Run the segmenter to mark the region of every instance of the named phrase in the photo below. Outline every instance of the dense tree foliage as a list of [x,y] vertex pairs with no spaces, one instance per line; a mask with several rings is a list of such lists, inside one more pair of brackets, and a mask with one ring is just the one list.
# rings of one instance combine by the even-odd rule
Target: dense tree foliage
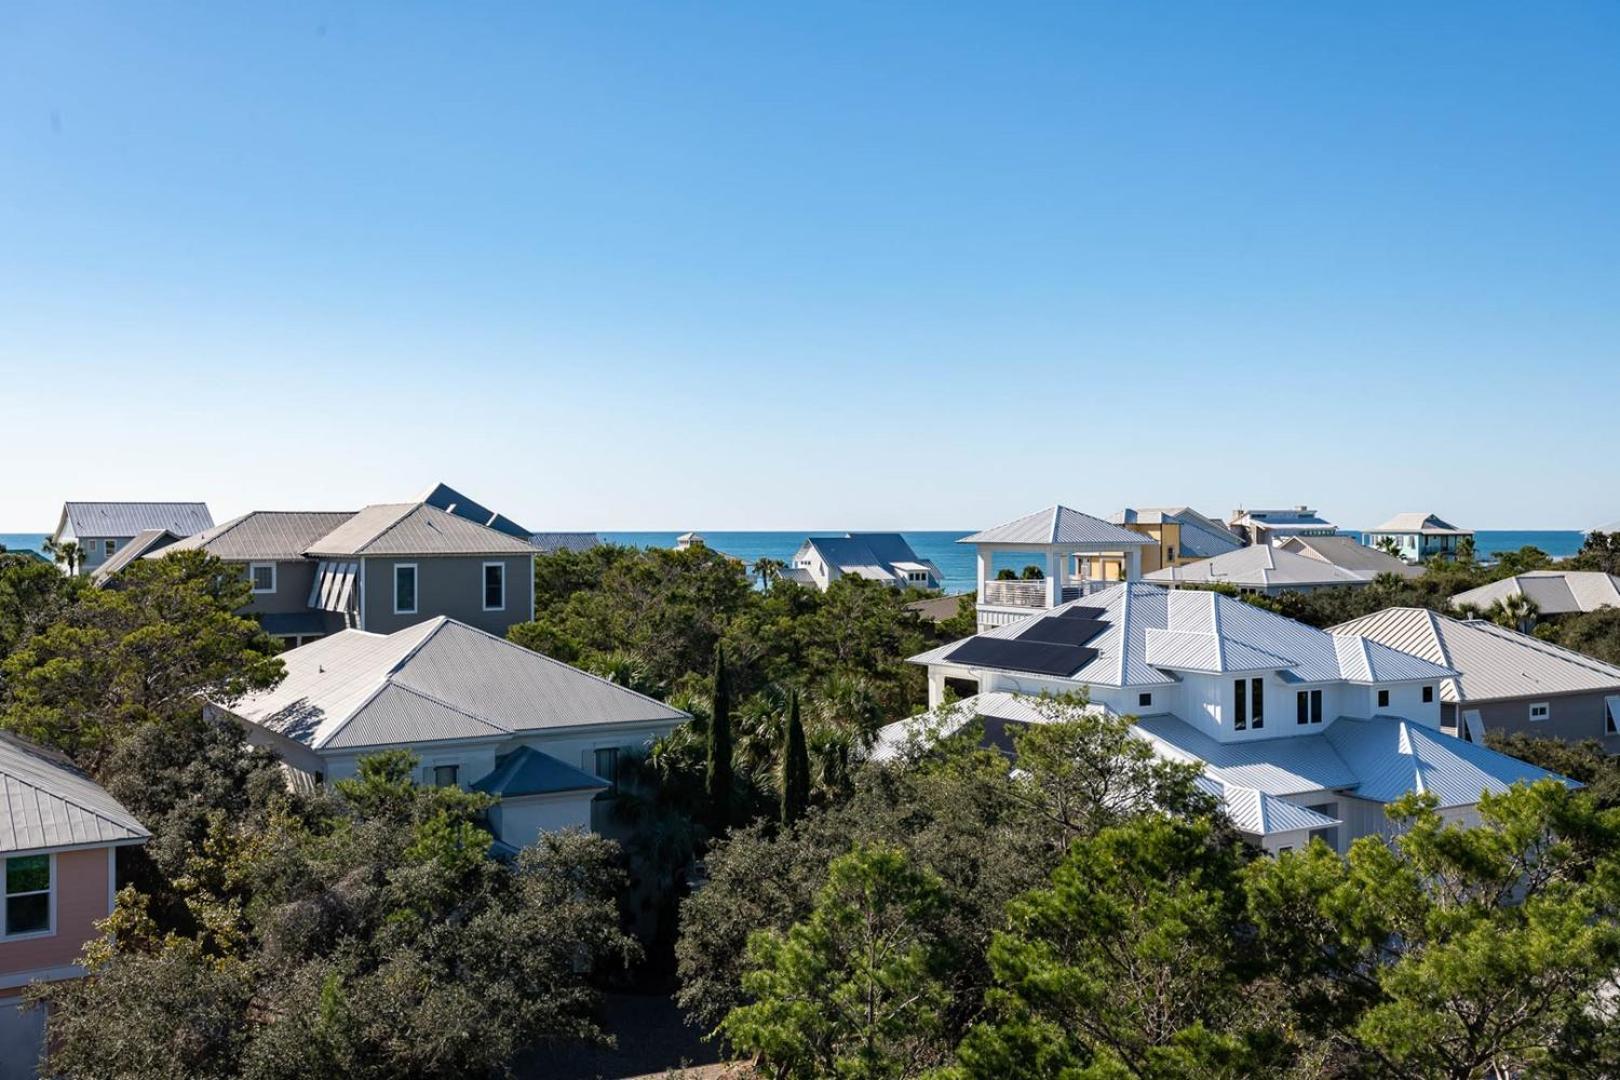
[[0,549],[0,692],[3,692],[5,673],[3,662],[20,644],[58,619],[86,584],[81,579],[67,576],[51,564]]

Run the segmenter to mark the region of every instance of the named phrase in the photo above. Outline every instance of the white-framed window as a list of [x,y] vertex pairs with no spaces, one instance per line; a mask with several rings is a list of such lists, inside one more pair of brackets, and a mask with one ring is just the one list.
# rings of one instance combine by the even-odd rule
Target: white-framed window
[[455,787],[459,785],[459,765],[454,764],[432,766],[430,775],[434,787]]
[[396,564],[393,569],[393,610],[396,615],[416,614],[418,602],[418,570],[416,564]]
[[1538,722],[1547,720],[1550,715],[1550,703],[1543,702],[1529,704],[1529,720],[1533,722]]
[[484,562],[482,569],[483,610],[488,611],[504,610],[506,605],[505,582],[505,564],[501,562]]
[[273,562],[256,562],[249,565],[249,578],[251,585],[251,592],[255,594],[275,593],[277,586],[277,565]]
[[54,899],[55,870],[53,854],[12,856],[5,860],[5,886],[4,937],[8,939],[25,936],[42,936],[54,933],[55,906]]
[[107,557],[111,557],[117,549],[117,540],[113,539],[107,539],[103,541],[104,555]]

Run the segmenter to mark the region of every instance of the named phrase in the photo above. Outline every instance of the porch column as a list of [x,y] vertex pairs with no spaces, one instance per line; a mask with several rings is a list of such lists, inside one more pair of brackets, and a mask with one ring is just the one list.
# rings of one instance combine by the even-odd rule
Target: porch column
[[1047,548],[1046,557],[1046,608],[1053,608],[1062,602],[1061,581],[1063,570],[1064,554],[1056,547]]
[[1141,548],[1134,545],[1126,549],[1123,580],[1132,581],[1140,579],[1141,575]]
[[977,599],[979,603],[985,603],[986,582],[990,580],[991,555],[985,547],[981,546],[976,548],[977,576],[978,580]]

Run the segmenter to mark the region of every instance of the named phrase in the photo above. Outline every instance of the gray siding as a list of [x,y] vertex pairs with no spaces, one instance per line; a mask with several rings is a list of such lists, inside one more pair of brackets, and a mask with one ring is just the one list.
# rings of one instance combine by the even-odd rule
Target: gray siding
[[[1478,711],[1487,732],[1522,733],[1540,737],[1556,738],[1575,743],[1588,739],[1598,739],[1609,753],[1620,753],[1620,735],[1605,735],[1605,695],[1601,693],[1528,696],[1513,700],[1462,704],[1462,711]],[[1546,702],[1550,707],[1548,719],[1534,722],[1529,720],[1529,707],[1532,702]],[[1457,707],[1449,704],[1445,706],[1445,724],[1456,724]]]
[[[305,612],[309,610],[308,601],[317,564],[314,560],[276,561],[276,592],[271,594],[253,594],[245,611],[253,614]],[[245,578],[249,572],[250,563],[238,563],[239,569]]]
[[[388,634],[431,618],[446,616],[502,637],[510,626],[530,620],[533,597],[533,558],[527,554],[501,557],[476,556],[395,558],[369,558],[364,560],[364,601],[363,628],[371,632]],[[414,563],[417,567],[418,589],[416,613],[407,615],[394,614],[394,566]],[[506,565],[506,602],[504,610],[486,612],[483,608],[483,564],[496,561]]]

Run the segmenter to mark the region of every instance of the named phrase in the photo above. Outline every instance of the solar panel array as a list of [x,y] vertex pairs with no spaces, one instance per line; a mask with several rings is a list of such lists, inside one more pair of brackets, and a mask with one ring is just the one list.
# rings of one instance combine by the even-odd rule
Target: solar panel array
[[1098,656],[1098,651],[1085,645],[1107,628],[1109,624],[1095,617],[1105,613],[1100,609],[1079,607],[1069,609],[1060,614],[1039,619],[1013,638],[975,637],[963,643],[944,658],[950,661],[966,665],[1063,677],[1072,675]]

